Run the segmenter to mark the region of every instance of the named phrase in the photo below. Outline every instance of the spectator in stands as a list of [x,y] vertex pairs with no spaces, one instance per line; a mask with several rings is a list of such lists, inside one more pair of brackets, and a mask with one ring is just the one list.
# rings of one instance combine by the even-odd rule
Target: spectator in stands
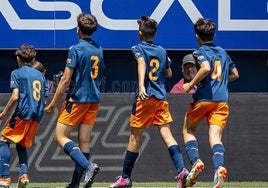
[[1,169],[0,187],[9,187],[11,183],[10,172],[10,154],[9,147],[10,143],[15,143],[19,161],[19,175],[17,187],[25,187],[29,184],[28,158],[27,149],[32,146],[32,142],[35,137],[44,112],[45,98],[45,79],[42,73],[32,67],[35,60],[36,52],[35,48],[31,45],[27,44],[23,44],[15,53],[19,67],[11,73],[11,77],[10,88],[12,89],[12,93],[8,102],[3,110],[0,114],[0,119],[3,120],[13,109],[16,106],[15,110],[4,126],[1,133],[2,135],[0,139],[0,171]]
[[[183,88],[183,86],[185,83],[189,83],[193,79],[197,72],[196,63],[194,57],[191,55],[193,54],[189,54],[185,56],[184,57],[182,61],[182,70],[183,78],[180,79],[179,82],[176,83],[170,91],[170,93],[186,93]],[[194,87],[187,93],[194,93],[195,91],[195,87]]]
[[131,132],[129,137],[129,141],[124,160],[122,170],[122,174],[118,176],[117,181],[109,186],[109,188],[115,188],[132,187],[131,174],[139,154],[140,144],[144,129],[148,128],[152,125],[156,126],[163,141],[167,147],[172,161],[175,167],[177,172],[178,188],[185,188],[185,181],[188,171],[186,170],[181,152],[176,140],[174,138],[170,129],[170,125],[173,121],[171,116],[166,98],[165,80],[173,75],[170,66],[170,61],[164,48],[153,42],[157,29],[157,22],[154,20],[146,16],[142,16],[138,23],[139,27],[138,31],[139,37],[141,42],[131,48],[132,52],[137,64],[138,86],[137,91],[135,95],[135,99],[130,117],[130,124]]
[[[53,79],[50,83],[50,93],[55,93],[55,92],[57,88],[61,78],[63,75],[63,71],[58,71],[58,73],[53,75]],[[68,90],[64,91],[67,93],[69,88],[66,89]]]
[[[55,136],[58,144],[64,151],[75,163],[75,167],[73,174],[72,181],[68,184],[66,188],[79,188],[80,180],[85,173],[83,188],[91,187],[95,176],[100,169],[98,165],[89,161],[90,155],[90,143],[91,135],[100,104],[100,87],[104,66],[103,51],[100,45],[95,42],[90,36],[97,30],[98,24],[96,17],[90,14],[80,13],[77,19],[77,33],[80,40],[79,40],[78,44],[73,45],[69,50],[64,72],[60,79],[58,86],[52,100],[45,110],[48,113],[53,113],[55,109],[58,105],[65,92],[68,90],[65,100],[60,110],[57,122]],[[78,144],[69,137],[76,126],[78,129],[78,134],[77,138]]]
[[228,96],[228,83],[238,79],[239,75],[236,66],[224,49],[212,43],[215,37],[216,25],[211,19],[201,18],[195,22],[194,27],[196,39],[199,46],[197,50],[193,52],[193,55],[200,67],[195,77],[189,83],[185,83],[183,87],[186,92],[189,92],[197,85],[196,91],[193,95],[193,101],[189,106],[184,119],[183,132],[186,153],[192,165],[192,169],[186,179],[186,186],[191,187],[196,183],[198,175],[205,167],[199,156],[198,142],[195,135],[195,131],[199,123],[205,118],[209,128],[208,132],[214,170],[214,175],[213,188],[222,188],[227,175],[227,170],[224,163],[225,149],[222,140],[223,131],[226,126],[229,115]]

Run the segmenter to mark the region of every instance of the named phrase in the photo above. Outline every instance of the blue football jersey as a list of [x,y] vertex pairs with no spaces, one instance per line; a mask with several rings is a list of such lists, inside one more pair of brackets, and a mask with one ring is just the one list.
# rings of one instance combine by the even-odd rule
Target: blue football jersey
[[204,45],[200,46],[200,48],[193,52],[193,55],[197,61],[198,65],[201,65],[204,61],[208,61],[210,65],[211,69],[210,73],[197,85],[197,91],[193,94],[193,98],[197,101],[207,101],[224,102],[228,102],[228,79],[230,70],[236,67],[235,63],[231,59],[224,49],[211,43]]
[[102,76],[103,70],[105,67],[103,57],[103,51],[101,47],[95,42],[91,39],[80,39],[78,44],[71,47],[68,53],[68,57],[67,61],[66,66],[74,69],[74,71],[69,91],[67,97],[73,100],[71,101],[84,103],[89,102],[100,102],[100,87]]
[[[149,96],[154,96],[159,99],[164,100],[166,99],[166,91],[165,87],[166,77],[166,69],[170,67],[171,61],[167,55],[166,50],[162,47],[159,45],[155,44],[152,42],[143,42],[136,45],[131,48],[133,55],[136,60],[142,57],[144,58],[146,65],[146,72],[144,86],[145,84],[146,91]],[[138,89],[136,92],[135,98],[139,97],[138,96]]]
[[25,120],[33,119],[39,122],[40,122],[43,116],[44,110],[44,106],[45,100],[44,102],[45,94],[45,79],[42,73],[28,65],[25,65],[15,70],[11,73],[11,79],[10,88],[12,89],[16,88],[19,89],[19,98],[17,106],[14,113],[14,116],[17,116]]

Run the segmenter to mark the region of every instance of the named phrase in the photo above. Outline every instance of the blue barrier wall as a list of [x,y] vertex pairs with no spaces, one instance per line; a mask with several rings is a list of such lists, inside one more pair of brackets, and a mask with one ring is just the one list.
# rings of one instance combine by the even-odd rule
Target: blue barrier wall
[[[268,181],[268,165],[267,161],[268,147],[267,148],[268,140],[268,95],[265,93],[232,93],[230,96],[230,117],[223,136],[226,152],[226,159],[225,163],[229,173],[227,181]],[[125,151],[128,142],[129,132],[129,117],[131,110],[133,94],[117,94],[102,94],[102,103],[95,125],[92,138],[92,143],[91,160],[97,162],[101,168],[101,173],[96,177],[96,181],[114,181],[116,176],[120,175]],[[33,146],[29,152],[30,177],[32,182],[67,182],[71,177],[72,171],[74,163],[64,154],[63,150],[59,148],[54,140],[54,131],[58,108],[55,114],[49,115],[45,114],[43,119]],[[168,151],[160,138],[156,127],[151,127],[144,132],[139,158],[133,172],[133,181],[161,181],[174,182],[174,187],[176,184],[174,178],[176,175],[176,171],[169,157]],[[172,124],[172,131],[180,146],[184,157],[187,168],[191,168],[185,154],[182,137],[182,124],[185,111],[191,101],[191,95],[185,94],[169,94],[168,99],[170,106],[170,110],[174,120]],[[200,181],[212,181],[213,175],[211,156],[207,134],[208,128],[203,121],[198,128],[196,133],[199,140],[200,151],[200,155],[206,166],[206,168],[199,177]],[[12,178],[17,179],[18,161],[14,145],[11,144],[12,155],[10,165]],[[1,111],[9,98],[9,94],[0,94],[0,109]],[[77,133],[75,130],[71,136],[75,141]]]

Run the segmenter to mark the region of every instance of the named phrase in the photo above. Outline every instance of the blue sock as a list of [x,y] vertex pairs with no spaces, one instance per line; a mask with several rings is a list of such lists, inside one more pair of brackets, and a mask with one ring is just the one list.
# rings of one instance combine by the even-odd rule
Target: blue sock
[[225,149],[223,145],[221,144],[215,144],[212,148],[212,157],[214,169],[215,171],[217,170],[219,166],[224,166],[224,159]]
[[188,158],[192,165],[193,164],[199,159],[198,143],[196,140],[191,140],[193,141],[190,141],[185,144],[185,148],[187,155]]
[[140,153],[135,153],[127,150],[125,156],[123,167],[123,171],[122,176],[124,178],[131,177],[131,173],[134,166],[137,158],[139,154]]
[[16,149],[19,159],[20,170],[19,171],[19,176],[23,175],[24,174],[28,174],[28,156],[27,149],[21,145],[20,144],[16,144]]
[[72,160],[83,169],[83,171],[88,168],[90,164],[89,162],[80,150],[80,149],[77,144],[72,141],[68,142],[64,145],[64,152],[71,157]]
[[10,155],[9,144],[5,142],[1,141],[0,142],[0,168],[1,172],[0,173],[2,177],[6,178],[10,177]]
[[174,165],[175,165],[176,168],[179,174],[182,170],[183,170],[184,166],[183,158],[179,147],[178,145],[174,145],[172,146],[171,146],[168,148],[169,152],[170,155]]
[[[83,175],[84,170],[77,164],[75,164],[75,168],[73,172],[72,180],[71,185],[72,186],[74,187],[78,185],[79,186],[81,179]],[[86,158],[88,161],[90,157],[90,153],[83,153],[83,154]]]

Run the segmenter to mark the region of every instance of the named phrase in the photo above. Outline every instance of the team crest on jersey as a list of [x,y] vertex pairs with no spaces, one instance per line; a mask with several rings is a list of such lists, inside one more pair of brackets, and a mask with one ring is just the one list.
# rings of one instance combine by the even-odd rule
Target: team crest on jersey
[[203,55],[199,56],[197,58],[199,61],[205,58],[204,57]]
[[135,57],[136,59],[140,57],[138,56],[142,55],[138,52],[136,54],[135,52]]
[[66,63],[71,63],[71,59],[69,58],[67,58]]

